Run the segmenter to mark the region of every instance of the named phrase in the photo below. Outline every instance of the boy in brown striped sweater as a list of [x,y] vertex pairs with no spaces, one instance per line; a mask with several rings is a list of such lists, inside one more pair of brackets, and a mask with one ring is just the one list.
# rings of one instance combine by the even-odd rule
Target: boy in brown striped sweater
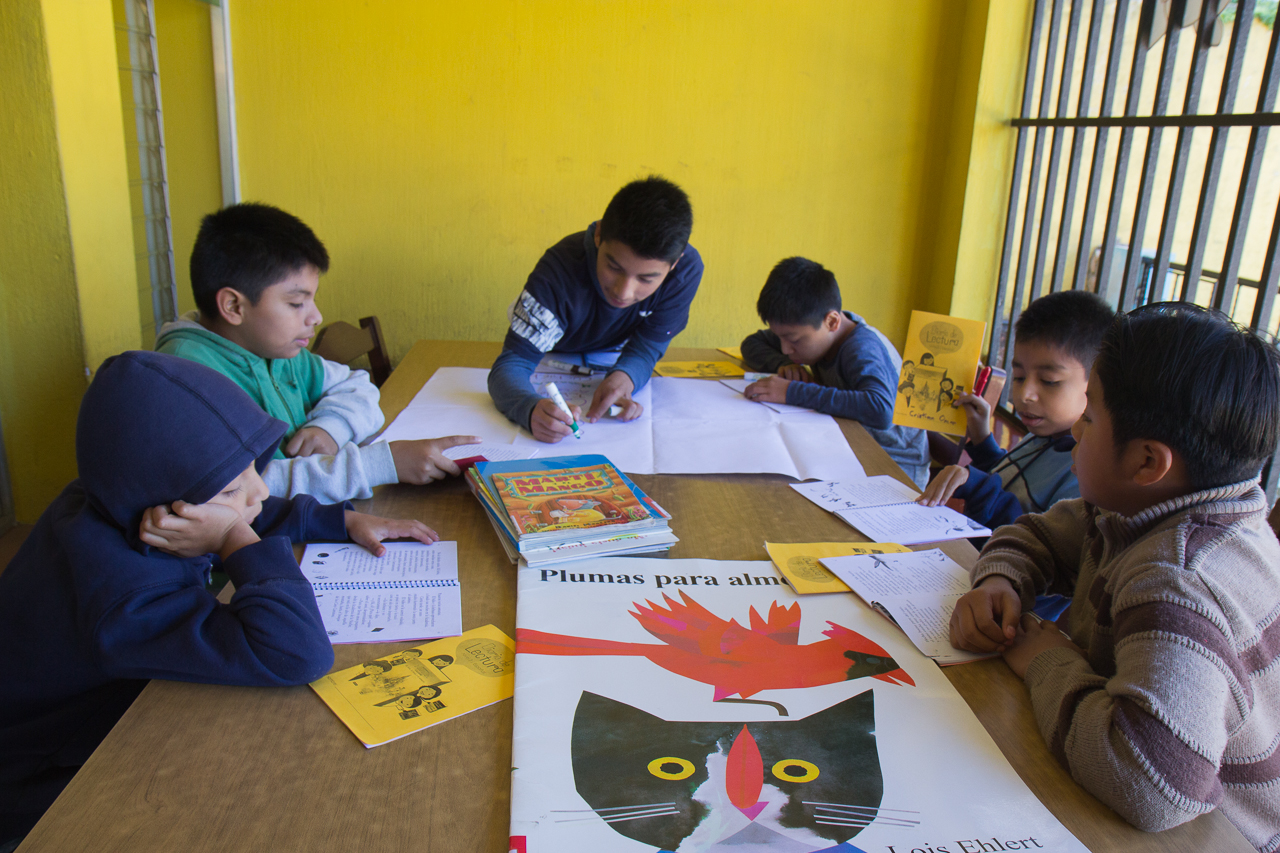
[[[1280,438],[1280,359],[1274,347],[1216,313],[1183,303],[1165,303],[1121,315],[1106,336],[1090,376],[1085,413],[1072,429],[1078,443],[1073,453],[1082,496],[996,530],[971,573],[975,588],[959,601],[952,618],[952,641],[958,648],[1000,652],[1027,684],[1041,734],[1078,782],[1140,829],[1158,832],[1219,807],[1260,852],[1280,851],[1280,546],[1267,523],[1267,504],[1257,476]],[[1062,620],[1069,636],[1026,615],[1037,592],[1074,591],[1073,605]]]

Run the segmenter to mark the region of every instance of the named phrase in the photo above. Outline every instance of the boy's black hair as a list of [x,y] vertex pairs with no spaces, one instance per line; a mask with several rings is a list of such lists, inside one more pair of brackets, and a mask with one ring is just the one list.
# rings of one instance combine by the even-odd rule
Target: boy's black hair
[[1019,317],[1015,325],[1016,342],[1040,342],[1060,348],[1082,365],[1087,375],[1090,370],[1102,340],[1115,319],[1115,312],[1109,304],[1095,294],[1085,291],[1072,290],[1048,294],[1032,301]]
[[657,175],[629,183],[621,188],[610,201],[598,226],[600,240],[615,240],[626,245],[640,257],[675,264],[687,246],[693,223],[692,209],[688,197],[679,186]]
[[329,266],[329,256],[323,244],[309,227],[298,218],[273,206],[257,203],[239,203],[204,217],[190,257],[190,275],[195,301],[202,315],[211,319],[219,316],[215,295],[226,286],[241,293],[253,304],[257,304],[264,290],[308,264],[325,273]]
[[774,322],[785,325],[805,325],[816,329],[831,310],[840,311],[842,306],[840,290],[834,274],[816,262],[800,257],[790,257],[779,262],[771,271],[757,301],[757,310],[760,317],[766,324]]
[[1094,366],[1102,387],[1102,398],[1110,417],[1117,450],[1136,437],[1161,441],[1177,452],[1184,462],[1191,487],[1197,491],[1256,478],[1266,460],[1274,454],[1280,435],[1280,355],[1275,346],[1221,314],[1187,302],[1155,303],[1117,317],[1101,344]]

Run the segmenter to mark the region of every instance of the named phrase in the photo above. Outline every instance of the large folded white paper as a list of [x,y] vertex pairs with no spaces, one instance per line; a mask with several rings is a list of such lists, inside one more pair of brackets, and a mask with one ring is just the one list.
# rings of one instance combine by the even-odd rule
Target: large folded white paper
[[[752,402],[716,381],[656,377],[634,396],[645,412],[628,424],[609,417],[592,424],[582,423],[582,439],[567,438],[557,445],[542,444],[496,411],[487,392],[487,370],[478,368],[441,368],[383,433],[383,440],[415,439],[458,434],[477,435],[487,444],[507,444],[539,451],[539,455],[601,453],[627,474],[669,473],[777,473],[801,479],[858,480],[866,475],[833,418],[816,413],[781,414]],[[556,384],[570,402],[582,403],[602,377],[555,376]]]

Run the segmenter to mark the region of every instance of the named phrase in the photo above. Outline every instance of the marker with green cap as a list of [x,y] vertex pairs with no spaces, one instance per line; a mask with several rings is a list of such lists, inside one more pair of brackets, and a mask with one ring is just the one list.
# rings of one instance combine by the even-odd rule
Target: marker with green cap
[[571,418],[571,428],[576,439],[582,439],[582,431],[576,419],[574,419],[573,415],[563,396],[554,382],[547,382],[545,389],[556,406]]

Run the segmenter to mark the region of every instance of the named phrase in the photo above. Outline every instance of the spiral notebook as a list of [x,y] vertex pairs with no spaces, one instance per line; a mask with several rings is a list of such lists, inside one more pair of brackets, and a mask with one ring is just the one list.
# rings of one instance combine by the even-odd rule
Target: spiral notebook
[[326,630],[333,644],[433,639],[461,635],[461,600],[456,541],[440,542],[430,545],[414,542],[385,543],[385,556],[376,557],[362,547],[351,543],[307,544],[301,563],[302,572],[312,586]]

